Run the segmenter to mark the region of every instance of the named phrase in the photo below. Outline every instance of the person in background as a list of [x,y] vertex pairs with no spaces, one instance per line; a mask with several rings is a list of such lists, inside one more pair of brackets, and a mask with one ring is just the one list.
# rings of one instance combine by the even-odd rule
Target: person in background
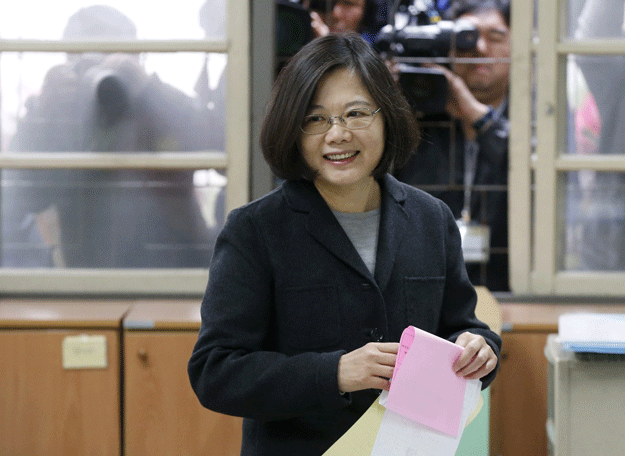
[[347,33],[319,37],[303,47],[282,70],[276,82],[261,133],[262,152],[276,175],[285,180],[280,187],[263,197],[231,212],[217,240],[201,309],[202,325],[188,365],[189,380],[201,404],[215,412],[244,417],[241,455],[321,455],[371,406],[382,389],[388,391],[402,331],[411,324],[455,343],[464,348],[453,368],[459,377],[481,379],[484,389],[495,378],[501,339],[475,317],[476,293],[466,274],[458,228],[448,207],[441,201],[392,177],[388,171],[406,161],[417,140],[417,125],[408,104],[385,63],[359,34]]
[[373,43],[378,32],[386,24],[387,16],[387,9],[386,2],[378,0],[303,0],[302,4],[311,11],[311,23],[315,37],[324,36],[330,33],[358,32],[369,42]]
[[[202,215],[194,193],[193,170],[157,170],[55,169],[51,170],[3,170],[2,221],[2,265],[8,267],[126,268],[179,267],[207,267],[215,240]],[[164,83],[155,75],[147,75],[136,54],[69,54],[66,63],[51,68],[47,73],[39,95],[30,101],[10,145],[13,151],[72,152],[112,151],[129,152],[190,151],[207,149],[212,137],[207,109],[174,87]],[[135,24],[121,12],[109,6],[97,5],[80,9],[70,17],[63,33],[63,40],[110,39],[133,40],[137,38]]]
[[[475,50],[454,53],[456,57],[483,59],[474,63],[452,63],[451,71],[443,66],[437,67],[446,74],[448,86],[446,113],[429,120],[438,121],[452,120],[452,127],[431,125],[422,129],[422,141],[408,164],[395,173],[399,180],[415,186],[449,186],[463,189],[432,190],[431,193],[448,204],[456,218],[480,223],[490,228],[490,256],[485,268],[479,263],[467,263],[469,275],[474,285],[484,285],[493,291],[509,291],[508,253],[508,214],[507,195],[509,126],[508,121],[509,60],[510,56],[510,6],[508,0],[457,0],[447,9],[448,19],[455,20],[461,18],[468,20],[478,29],[479,36]],[[473,189],[490,185],[491,190],[484,192]]]

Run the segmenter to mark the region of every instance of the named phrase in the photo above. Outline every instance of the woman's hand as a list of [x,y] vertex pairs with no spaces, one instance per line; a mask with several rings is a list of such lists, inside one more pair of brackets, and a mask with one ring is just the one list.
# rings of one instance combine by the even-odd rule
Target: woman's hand
[[392,376],[399,347],[399,343],[369,343],[364,346],[340,357],[338,368],[338,382],[339,390],[344,393],[367,389],[379,389],[388,390],[390,386],[389,380]]
[[479,379],[491,372],[497,366],[497,358],[491,347],[488,345],[483,337],[469,332],[465,332],[460,335],[455,343],[464,348],[463,352],[453,365],[453,369],[456,374],[467,379]]

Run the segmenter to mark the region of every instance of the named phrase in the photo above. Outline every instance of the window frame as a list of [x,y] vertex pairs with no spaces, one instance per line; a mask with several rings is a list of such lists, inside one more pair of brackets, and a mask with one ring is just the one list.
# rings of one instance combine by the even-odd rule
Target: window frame
[[[147,153],[73,152],[42,153],[38,152],[0,153],[0,168],[28,168],[139,169],[143,168],[170,169],[199,169],[214,168],[226,171],[228,179],[226,191],[226,211],[249,202],[250,122],[250,0],[227,0],[227,38],[219,41],[199,40],[148,40],[126,41],[86,41],[0,40],[0,52],[121,52],[134,53],[157,52],[171,53],[182,52],[210,52],[227,54],[228,62],[226,69],[227,84],[226,103],[226,144],[225,151]],[[42,269],[0,268],[0,291],[13,294],[99,294],[110,295],[139,294],[162,295],[201,295],[205,289],[208,269]]]
[[[564,199],[564,177],[567,172],[585,169],[604,171],[625,172],[625,155],[585,155],[567,154],[564,132],[566,128],[566,73],[567,57],[572,54],[611,55],[625,55],[625,39],[597,39],[579,41],[567,38],[564,29],[568,4],[567,0],[539,1],[537,12],[538,24],[536,37],[533,29],[535,2],[511,2],[512,42],[510,121],[509,219],[511,288],[514,294],[546,295],[625,296],[625,272],[579,271],[564,271],[558,269],[559,238],[560,224],[564,222],[558,202]],[[539,70],[534,77],[534,60]]]

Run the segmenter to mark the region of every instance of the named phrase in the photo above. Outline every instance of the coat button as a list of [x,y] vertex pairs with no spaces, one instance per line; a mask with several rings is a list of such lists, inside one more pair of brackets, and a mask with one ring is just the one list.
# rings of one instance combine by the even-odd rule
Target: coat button
[[382,331],[377,328],[376,328],[369,330],[369,336],[372,341],[377,342],[381,342],[383,339],[383,335]]

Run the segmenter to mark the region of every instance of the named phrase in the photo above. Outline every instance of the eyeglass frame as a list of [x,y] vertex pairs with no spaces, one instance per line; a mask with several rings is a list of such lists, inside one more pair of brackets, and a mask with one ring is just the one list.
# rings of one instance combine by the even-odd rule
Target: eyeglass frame
[[[328,117],[327,121],[327,128],[323,131],[316,133],[310,133],[304,130],[303,124],[300,124],[300,129],[304,134],[311,135],[315,135],[327,133],[331,129],[334,124],[333,120],[338,118],[341,126],[349,130],[357,130],[364,129],[370,126],[374,119],[373,120],[374,115],[381,111],[382,107],[380,107],[373,111],[368,108],[363,108],[349,109],[343,112],[341,115]],[[345,119],[343,116],[347,113],[356,110],[364,110],[372,112],[369,116],[371,119],[369,123],[361,127],[352,128],[348,127]],[[301,120],[303,121],[310,116],[306,116]],[[323,114],[318,115],[322,117],[327,117]]]

